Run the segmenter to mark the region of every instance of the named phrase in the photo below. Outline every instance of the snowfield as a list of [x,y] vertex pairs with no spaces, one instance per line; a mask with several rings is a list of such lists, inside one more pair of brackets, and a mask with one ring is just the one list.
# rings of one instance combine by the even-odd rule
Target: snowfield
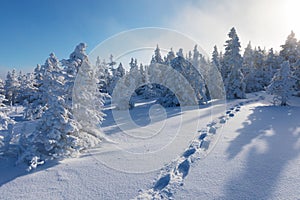
[[[27,172],[24,165],[15,165],[16,158],[0,156],[0,199],[300,199],[300,119],[300,98],[292,97],[291,106],[281,107],[272,106],[270,96],[262,92],[249,94],[247,99],[228,101],[226,107],[219,104],[207,106],[200,109],[194,109],[190,108],[182,111],[178,108],[163,109],[152,102],[141,103],[129,113],[136,125],[142,125],[142,127],[122,126],[123,132],[116,124],[110,108],[105,109],[107,116],[102,127],[110,142],[105,143],[84,153],[80,157],[48,162],[34,170]],[[14,128],[29,132],[34,125],[27,122],[21,122]],[[119,111],[118,118],[126,124],[126,114]],[[138,143],[137,137],[141,135],[145,138],[145,143]],[[27,123],[24,129],[21,123]],[[158,134],[151,135],[152,131]]]

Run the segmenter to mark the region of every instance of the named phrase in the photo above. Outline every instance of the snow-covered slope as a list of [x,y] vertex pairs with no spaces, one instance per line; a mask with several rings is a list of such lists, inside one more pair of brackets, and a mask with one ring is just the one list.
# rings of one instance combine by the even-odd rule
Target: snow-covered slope
[[[73,158],[57,162],[50,162],[31,172],[26,172],[24,166],[14,166],[14,158],[0,158],[0,199],[118,199],[149,198],[200,199],[296,199],[300,197],[300,173],[299,169],[300,161],[300,122],[298,118],[300,114],[300,98],[294,98],[291,107],[275,107],[270,104],[268,96],[264,101],[260,96],[267,96],[263,93],[250,95],[248,99],[228,102],[227,112],[221,108],[212,113],[209,107],[201,109],[201,120],[199,120],[199,110],[187,110],[183,112],[176,110],[166,110],[166,113],[160,113],[159,107],[153,107],[152,113],[157,109],[161,116],[168,116],[162,130],[168,132],[167,127],[174,127],[180,118],[185,126],[181,129],[183,134],[179,135],[184,144],[169,149],[172,153],[166,152],[160,158],[156,157],[151,162],[159,162],[163,165],[155,170],[149,170],[145,173],[129,173],[131,168],[140,170],[144,166],[133,166],[141,164],[127,157],[112,158],[112,162],[103,162],[103,156],[118,155],[108,146],[113,144],[108,144],[85,153],[79,158]],[[122,142],[126,139],[115,125],[110,112],[106,111],[109,119],[103,124],[103,130],[108,133],[111,140]],[[136,123],[142,125],[148,124],[151,120],[159,125],[161,122],[160,118],[143,118],[147,105],[143,105],[134,109],[131,114]],[[151,141],[157,144],[165,144],[170,135]],[[132,149],[128,145],[125,150],[139,151],[144,149],[145,145],[136,146]],[[116,167],[109,164],[116,163],[131,166],[131,167],[122,166]],[[137,128],[133,133],[140,132],[143,128]],[[150,150],[156,146],[149,145]],[[144,132],[146,137],[148,132]]]
[[300,113],[300,107],[273,107],[260,102],[256,102],[242,107],[241,112],[232,120],[224,126],[222,137],[210,155],[203,160],[194,164],[191,168],[190,175],[186,179],[183,186],[175,195],[175,199],[300,199],[300,173],[299,169],[300,161],[300,121],[298,117]]

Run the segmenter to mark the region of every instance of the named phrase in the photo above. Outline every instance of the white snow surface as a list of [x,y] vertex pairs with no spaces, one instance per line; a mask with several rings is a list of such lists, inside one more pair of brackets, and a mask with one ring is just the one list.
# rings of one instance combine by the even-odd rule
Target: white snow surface
[[[162,167],[144,172],[131,173],[130,169],[143,169],[143,164],[129,157],[116,158],[117,153],[108,146],[113,144],[105,144],[97,148],[92,149],[77,158],[71,158],[60,161],[51,161],[28,173],[24,165],[15,166],[16,158],[6,157],[0,157],[0,199],[143,199],[284,199],[300,199],[300,119],[300,99],[295,97],[291,99],[291,106],[281,107],[272,106],[271,102],[272,98],[264,93],[249,94],[247,99],[227,101],[227,109],[223,111],[221,107],[212,113],[209,106],[199,110],[191,109],[181,112],[176,108],[168,108],[165,112],[160,112],[159,107],[154,107],[150,113],[158,110],[154,118],[143,116],[148,104],[141,103],[130,112],[136,124],[145,126],[150,122],[154,123],[152,128],[156,128],[155,124],[160,125],[161,121],[160,116],[170,114],[166,120],[163,129],[165,137],[157,137],[148,148],[154,148],[163,144],[167,144],[172,134],[167,127],[177,127],[178,119],[183,124],[179,138],[183,143],[167,148],[169,152],[162,152],[162,157],[154,157],[150,162],[160,162]],[[106,109],[107,119],[103,125],[103,129],[108,135],[110,140],[114,140],[118,142],[126,141],[126,138],[114,122],[109,109]],[[118,166],[125,171],[116,170],[106,162],[103,162],[103,154],[105,158],[111,157],[113,162],[126,163],[127,167]],[[145,146],[135,146],[132,150],[128,144],[125,150],[134,152],[144,150]],[[134,133],[142,132],[147,137],[150,130],[142,127],[136,127]],[[32,130],[28,127],[23,128],[18,123],[15,129]],[[30,127],[35,125],[24,122]]]

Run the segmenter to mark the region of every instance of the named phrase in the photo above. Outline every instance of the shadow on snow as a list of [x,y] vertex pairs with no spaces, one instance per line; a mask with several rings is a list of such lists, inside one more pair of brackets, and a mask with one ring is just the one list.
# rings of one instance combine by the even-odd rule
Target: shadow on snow
[[249,116],[247,121],[243,123],[243,128],[238,130],[239,135],[231,143],[227,150],[228,155],[228,159],[233,159],[248,145],[254,140],[261,140],[265,142],[266,148],[262,152],[255,146],[251,147],[246,158],[246,168],[240,173],[231,178],[225,186],[225,199],[271,199],[278,180],[288,162],[296,158],[300,152],[295,146],[300,136],[300,130],[299,132],[300,123],[299,119],[300,107],[287,107],[261,106],[254,109],[252,114]]

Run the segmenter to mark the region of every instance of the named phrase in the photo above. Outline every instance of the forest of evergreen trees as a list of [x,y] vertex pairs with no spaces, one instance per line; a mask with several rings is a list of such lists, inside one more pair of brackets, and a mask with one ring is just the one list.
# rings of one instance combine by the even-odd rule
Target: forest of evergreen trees
[[[59,60],[54,53],[50,54],[43,65],[37,65],[33,72],[24,74],[15,70],[8,72],[5,81],[0,80],[0,112],[1,130],[7,130],[10,124],[15,124],[6,114],[9,107],[19,105],[24,107],[24,120],[38,120],[38,124],[33,132],[29,135],[20,134],[18,150],[19,161],[26,161],[33,168],[47,159],[71,155],[83,149],[94,145],[105,138],[94,127],[103,120],[104,116],[101,109],[106,99],[113,97],[113,102],[117,109],[128,109],[134,107],[133,96],[141,96],[145,98],[156,98],[158,103],[166,107],[204,104],[213,99],[221,99],[225,97],[229,99],[246,98],[246,93],[261,91],[266,91],[274,96],[274,104],[287,105],[290,95],[300,96],[300,43],[293,32],[288,36],[280,51],[276,53],[272,48],[268,50],[258,47],[252,47],[250,42],[241,55],[241,47],[236,30],[232,28],[229,33],[224,52],[219,51],[215,45],[211,58],[205,58],[198,50],[196,45],[193,50],[186,53],[181,48],[175,53],[171,48],[167,55],[163,56],[158,44],[148,65],[139,64],[137,58],[132,58],[129,64],[129,70],[125,71],[124,63],[116,63],[111,55],[108,63],[98,57],[96,63],[90,64],[86,52],[86,44],[79,43],[68,59]],[[81,79],[76,79],[77,74],[81,74]],[[1,143],[5,145],[6,137]]]

